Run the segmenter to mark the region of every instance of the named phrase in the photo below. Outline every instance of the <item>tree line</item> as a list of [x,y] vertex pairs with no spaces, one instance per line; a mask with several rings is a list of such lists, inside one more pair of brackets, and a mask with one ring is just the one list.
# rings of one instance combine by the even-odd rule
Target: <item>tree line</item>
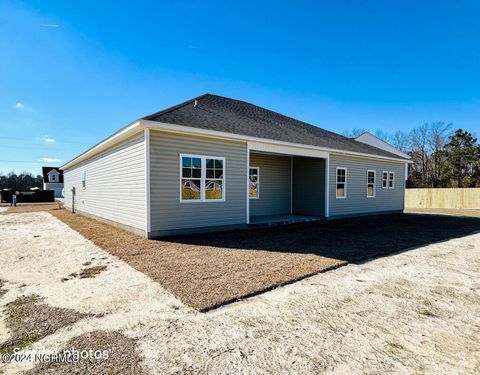
[[17,175],[14,171],[7,174],[0,173],[0,190],[7,189],[24,190],[28,190],[33,187],[37,187],[43,190],[43,176],[39,175],[35,176],[31,173],[23,172]]
[[[459,129],[452,132],[452,124],[447,124],[443,122],[435,122],[422,125],[408,132],[398,131],[393,134],[379,130],[373,134],[410,156],[413,162],[409,167],[409,178],[407,182],[407,187],[414,188],[434,188],[457,187],[463,188],[470,187],[480,187],[480,146],[472,133]],[[343,133],[349,137],[357,137],[366,130],[360,129],[353,129]]]

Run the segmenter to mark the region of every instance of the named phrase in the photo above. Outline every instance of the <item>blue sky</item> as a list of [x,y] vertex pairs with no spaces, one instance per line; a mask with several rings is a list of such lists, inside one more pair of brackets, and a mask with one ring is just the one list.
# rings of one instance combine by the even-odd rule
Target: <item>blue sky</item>
[[337,132],[352,128],[380,129],[384,131],[409,130],[426,122],[443,121],[480,134],[480,3],[476,1],[235,1],[84,1],[80,2],[43,0],[19,2],[4,0],[0,4],[0,171],[25,171],[39,173],[41,165],[61,165],[95,143],[137,118],[207,92],[248,101]]

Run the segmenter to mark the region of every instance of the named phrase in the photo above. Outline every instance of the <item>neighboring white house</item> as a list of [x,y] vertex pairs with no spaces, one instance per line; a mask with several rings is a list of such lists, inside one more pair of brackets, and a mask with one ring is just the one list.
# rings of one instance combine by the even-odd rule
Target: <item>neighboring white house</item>
[[43,177],[43,190],[55,190],[55,198],[62,198],[62,191],[64,187],[63,171],[56,167],[42,167]]

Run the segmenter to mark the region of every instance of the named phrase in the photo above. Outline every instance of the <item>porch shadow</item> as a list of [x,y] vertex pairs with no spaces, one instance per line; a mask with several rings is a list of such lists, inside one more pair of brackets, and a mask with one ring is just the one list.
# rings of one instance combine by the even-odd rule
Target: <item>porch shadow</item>
[[357,264],[376,258],[386,256],[427,245],[465,236],[480,231],[480,218],[453,217],[409,214],[397,214],[343,219],[285,226],[193,235],[179,237],[163,238],[163,242],[211,247],[216,248],[242,250],[258,250],[284,253],[311,254]]

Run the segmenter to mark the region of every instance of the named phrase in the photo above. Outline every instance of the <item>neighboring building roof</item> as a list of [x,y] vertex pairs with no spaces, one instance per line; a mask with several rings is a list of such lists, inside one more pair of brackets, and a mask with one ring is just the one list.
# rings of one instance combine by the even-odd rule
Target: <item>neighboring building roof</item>
[[272,140],[306,145],[361,153],[373,155],[407,159],[399,155],[320,128],[315,126],[246,102],[210,94],[206,94],[175,106],[145,117],[142,119],[153,121],[186,126]]
[[387,151],[397,155],[403,158],[412,159],[409,155],[396,148],[383,140],[367,131],[365,131],[360,135],[354,138],[356,141],[364,143]]
[[55,183],[63,183],[63,170],[62,170],[58,167],[42,167],[42,169],[43,179],[44,183],[49,183],[49,173],[53,170],[55,170],[59,175],[59,181],[55,181]]

